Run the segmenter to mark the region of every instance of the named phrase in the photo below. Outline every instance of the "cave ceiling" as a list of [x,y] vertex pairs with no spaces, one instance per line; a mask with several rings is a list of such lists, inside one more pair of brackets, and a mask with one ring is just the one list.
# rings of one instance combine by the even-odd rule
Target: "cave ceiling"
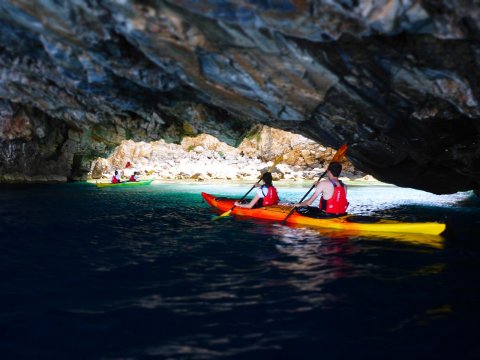
[[41,172],[65,174],[70,180],[86,172],[92,157],[107,155],[122,139],[179,141],[184,134],[209,133],[230,144],[237,144],[254,124],[263,124],[302,134],[325,145],[336,148],[345,143],[349,144],[348,159],[359,169],[387,182],[437,193],[449,193],[480,188],[480,4],[474,1],[446,0],[401,1],[397,0],[237,1],[209,0],[201,1],[63,0],[2,0],[0,6],[0,167],[3,172],[31,174]]

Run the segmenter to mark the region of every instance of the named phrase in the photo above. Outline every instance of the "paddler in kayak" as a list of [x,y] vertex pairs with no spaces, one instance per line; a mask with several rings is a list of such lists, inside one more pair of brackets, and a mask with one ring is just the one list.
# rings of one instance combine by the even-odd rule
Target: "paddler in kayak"
[[139,179],[138,172],[134,171],[134,173],[130,176],[129,181],[130,182],[135,182],[139,181]]
[[316,189],[313,195],[308,199],[300,203],[294,204],[295,207],[310,206],[321,193],[319,205],[319,209],[329,214],[344,214],[349,204],[347,200],[347,186],[340,180],[338,178],[341,172],[342,168],[341,164],[338,162],[331,162],[327,169],[327,175],[328,179],[317,181],[316,185]]
[[121,177],[118,171],[116,169],[115,172],[111,179],[111,183],[116,184],[116,183],[120,183],[121,181]]
[[272,185],[272,174],[269,172],[265,172],[262,176],[263,185],[260,186],[254,198],[247,204],[243,204],[237,201],[235,202],[235,206],[245,208],[255,208],[278,204],[279,200],[278,195],[276,188]]

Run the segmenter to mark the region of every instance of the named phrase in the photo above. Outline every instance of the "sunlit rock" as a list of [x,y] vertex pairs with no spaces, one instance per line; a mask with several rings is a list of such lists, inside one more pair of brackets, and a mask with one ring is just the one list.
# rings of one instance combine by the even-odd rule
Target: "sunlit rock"
[[[274,179],[289,179],[293,180],[312,179],[325,170],[335,151],[318,144],[300,135],[266,127],[256,127],[251,137],[247,137],[237,148],[220,141],[211,135],[203,134],[193,137],[185,137],[180,144],[168,144],[163,140],[148,143],[144,142],[124,141],[119,145],[108,159],[99,158],[93,162],[89,174],[92,179],[110,178],[116,169],[121,175],[127,178],[134,171],[138,171],[145,176],[152,176],[158,179],[192,179],[201,181],[212,179],[240,179],[257,180],[260,173],[267,171],[279,155],[283,155],[282,159],[273,170]],[[355,169],[348,161],[344,160],[343,165],[344,169],[343,175],[350,178],[358,178],[365,175]],[[306,164],[305,157],[296,155],[302,151],[306,151],[305,156],[311,157],[311,164]],[[306,146],[311,150],[302,150]]]

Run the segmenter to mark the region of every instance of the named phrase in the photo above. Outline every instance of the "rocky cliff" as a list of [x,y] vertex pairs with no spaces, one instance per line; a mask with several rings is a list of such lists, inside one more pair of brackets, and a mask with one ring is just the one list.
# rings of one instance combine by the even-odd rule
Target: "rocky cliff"
[[[264,126],[255,126],[237,147],[231,146],[208,134],[203,134],[196,136],[185,136],[179,144],[167,143],[163,140],[150,142],[123,141],[107,159],[100,158],[93,161],[91,170],[88,174],[89,179],[106,179],[110,180],[115,170],[119,171],[121,176],[128,179],[133,172],[137,172],[142,178],[177,179],[212,180],[216,179],[239,180],[257,180],[260,174],[270,168],[273,162],[279,159],[272,172],[274,180],[284,179],[289,180],[312,180],[325,171],[333,156],[336,152],[302,136]],[[342,178],[370,180],[371,177],[355,169],[348,160],[342,159]]]
[[480,188],[480,111],[478,102],[480,91],[480,7],[474,2],[455,0],[340,0],[282,1],[86,0],[2,0],[0,6],[0,179],[28,180],[48,176],[53,180],[80,179],[89,171],[92,159],[98,156],[108,156],[122,140],[181,142],[182,137],[203,133],[209,134],[231,145],[238,145],[252,127],[260,123],[302,134],[326,146],[337,147],[343,143],[350,143],[348,158],[357,168],[373,175],[380,180],[440,193]]

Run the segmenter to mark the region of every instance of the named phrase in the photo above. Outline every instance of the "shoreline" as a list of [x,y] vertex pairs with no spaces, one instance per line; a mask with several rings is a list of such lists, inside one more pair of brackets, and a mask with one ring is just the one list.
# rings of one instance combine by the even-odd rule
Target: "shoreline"
[[[192,178],[174,179],[170,179],[154,177],[150,177],[144,176],[139,180],[148,180],[153,179],[152,184],[224,184],[253,185],[258,179],[247,178],[243,179],[199,179]],[[89,179],[68,181],[67,179],[52,179],[38,178],[36,179],[32,179],[20,181],[14,180],[0,181],[0,186],[13,185],[50,185],[73,184],[80,184],[85,183],[89,184],[102,183],[109,183],[109,179],[105,178],[99,179]],[[339,178],[348,186],[390,186],[394,187],[397,185],[382,182],[373,178],[369,179],[365,179],[361,178],[353,180],[347,177],[343,177]],[[282,179],[274,180],[274,184],[287,186],[306,185],[312,185],[315,179],[304,179],[296,178],[294,179]]]
[[[235,180],[217,179],[202,180],[196,179],[168,179],[154,178],[152,184],[223,184],[246,185],[253,185],[256,180],[246,179],[233,179]],[[382,182],[375,179],[369,180],[359,180],[361,179],[352,180],[345,178],[339,178],[348,186],[387,186],[396,187],[396,185]],[[274,181],[274,185],[279,186],[283,185],[288,186],[298,185],[302,186],[307,185],[311,186],[315,180],[305,179],[282,179]],[[98,180],[94,179],[89,179],[81,182],[92,184],[99,183],[110,183],[105,179]],[[139,180],[149,180],[153,178],[144,177]]]

